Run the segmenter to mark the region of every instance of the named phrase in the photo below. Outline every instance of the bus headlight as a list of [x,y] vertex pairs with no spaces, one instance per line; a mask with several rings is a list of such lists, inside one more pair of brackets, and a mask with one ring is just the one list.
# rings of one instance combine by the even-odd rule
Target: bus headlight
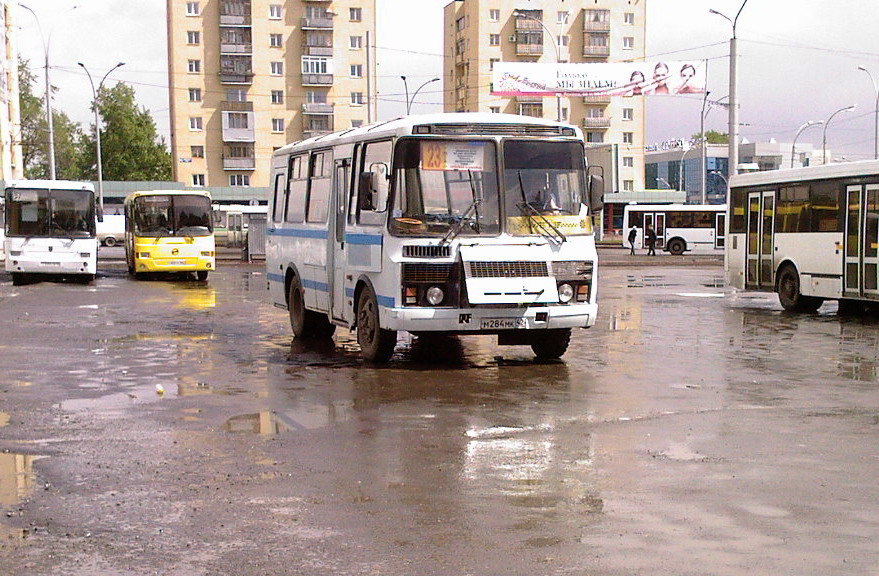
[[142,252],[138,254],[140,258],[150,258],[151,254],[150,252]]
[[443,302],[444,296],[444,292],[440,287],[436,286],[432,286],[426,291],[426,296],[428,303],[434,306],[438,305]]
[[572,299],[574,295],[574,288],[569,284],[566,283],[559,285],[558,290],[559,298],[560,302],[565,303],[569,303]]

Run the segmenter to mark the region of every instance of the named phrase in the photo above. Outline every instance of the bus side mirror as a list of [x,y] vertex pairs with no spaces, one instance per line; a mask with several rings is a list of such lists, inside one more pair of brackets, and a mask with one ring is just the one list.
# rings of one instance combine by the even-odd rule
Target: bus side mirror
[[358,198],[358,208],[362,211],[371,211],[375,210],[375,198],[377,190],[376,182],[377,174],[373,172],[362,172],[359,179]]
[[602,174],[590,174],[588,181],[588,190],[590,202],[590,210],[593,215],[603,210],[604,180]]

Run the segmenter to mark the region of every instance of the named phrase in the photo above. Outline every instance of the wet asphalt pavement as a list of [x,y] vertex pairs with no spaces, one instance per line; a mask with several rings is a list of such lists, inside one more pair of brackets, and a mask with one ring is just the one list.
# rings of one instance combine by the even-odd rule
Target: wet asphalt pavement
[[206,284],[189,281],[132,281],[116,261],[90,286],[50,283],[13,287],[5,274],[0,281],[0,573],[34,576],[387,574],[452,575],[875,575],[879,561],[879,389],[879,319],[839,317],[830,303],[816,315],[786,315],[772,294],[736,293],[723,285],[722,264],[696,265],[664,255],[649,263],[612,252],[600,272],[600,317],[594,329],[577,331],[563,362],[535,363],[528,347],[498,347],[491,336],[424,342],[401,336],[393,361],[383,368],[362,364],[354,336],[340,329],[332,343],[308,346],[292,340],[286,313],[269,305],[262,265],[224,262]]

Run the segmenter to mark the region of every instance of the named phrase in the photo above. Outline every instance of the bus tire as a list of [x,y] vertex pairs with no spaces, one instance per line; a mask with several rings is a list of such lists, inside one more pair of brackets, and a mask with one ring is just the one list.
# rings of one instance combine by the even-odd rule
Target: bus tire
[[786,311],[799,312],[816,312],[823,302],[822,298],[806,296],[802,295],[800,291],[800,283],[798,271],[794,266],[787,264],[781,268],[778,274],[776,290],[778,294],[780,304]]
[[304,292],[298,276],[293,276],[289,285],[287,301],[291,327],[295,337],[300,339],[315,338],[331,338],[335,331],[335,326],[329,322],[328,317],[324,314],[306,309],[304,302]]
[[536,332],[532,341],[531,347],[537,358],[541,360],[547,360],[558,359],[565,354],[570,342],[572,331],[569,327],[561,329],[552,329],[544,331]]
[[667,249],[671,254],[676,255],[682,255],[686,249],[686,245],[685,241],[679,238],[674,238],[667,243]]
[[107,236],[103,241],[104,245],[108,247],[112,247],[116,246],[117,242],[115,238],[111,236]]
[[361,354],[365,360],[375,363],[385,363],[391,358],[396,344],[397,334],[395,330],[387,330],[380,327],[379,313],[377,300],[372,288],[366,285],[361,292],[357,302],[357,326],[356,330],[358,343],[361,347]]
[[27,274],[19,272],[12,272],[12,282],[13,286],[20,286],[28,283],[28,278]]
[[197,280],[202,282],[207,280],[208,276],[208,271],[206,270],[198,270],[200,271],[196,271],[196,276]]

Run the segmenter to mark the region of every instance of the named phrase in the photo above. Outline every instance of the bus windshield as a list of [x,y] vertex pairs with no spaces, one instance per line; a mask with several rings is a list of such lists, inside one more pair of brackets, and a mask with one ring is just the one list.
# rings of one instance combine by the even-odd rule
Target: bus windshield
[[399,141],[394,158],[394,201],[390,229],[392,233],[405,236],[452,236],[499,235],[499,202],[495,144],[489,141],[431,140],[410,138]]
[[509,140],[503,146],[504,164],[505,209],[507,217],[539,215],[579,215],[585,188],[585,156],[582,144],[570,142],[526,141]]
[[7,192],[7,212],[8,216],[7,229],[10,236],[76,238],[92,238],[96,235],[95,221],[94,193],[89,190],[61,190],[10,188]]
[[137,197],[134,202],[134,235],[145,237],[161,237],[176,236],[183,237],[208,236],[213,234],[211,201],[208,197],[197,195],[151,195]]

